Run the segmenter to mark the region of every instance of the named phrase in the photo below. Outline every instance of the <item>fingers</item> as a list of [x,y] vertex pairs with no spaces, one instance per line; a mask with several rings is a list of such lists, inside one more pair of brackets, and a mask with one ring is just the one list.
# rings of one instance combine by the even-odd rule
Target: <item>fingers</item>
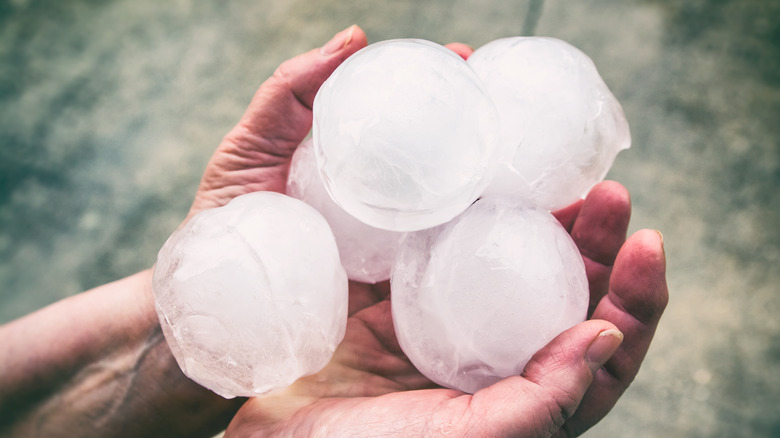
[[348,315],[351,316],[359,311],[375,304],[383,300],[387,299],[390,293],[390,284],[389,280],[384,281],[374,284],[370,284],[349,280],[349,300]]
[[611,321],[625,336],[625,341],[614,355],[596,375],[593,383],[575,416],[571,419],[572,427],[580,432],[585,430],[603,418],[635,377],[646,354],[658,323],[668,301],[668,291],[665,276],[665,258],[662,239],[659,233],[649,230],[642,230],[631,236],[620,251],[615,262],[609,293],[603,298],[594,312],[593,317]]
[[578,215],[583,204],[584,200],[579,200],[574,203],[562,209],[552,212],[552,213],[561,224],[567,231],[567,232],[571,233],[574,223]]
[[629,194],[625,188],[617,182],[605,181],[593,187],[581,206],[571,227],[571,235],[582,254],[590,286],[590,301],[588,315],[591,315],[599,301],[607,293],[612,267],[619,250],[625,241],[631,213],[631,204]]
[[460,56],[466,61],[470,55],[474,52],[474,49],[467,45],[462,43],[451,43],[444,46],[457,53]]
[[189,218],[201,210],[222,206],[240,194],[258,191],[271,191],[284,192],[291,155],[310,130],[312,122],[312,106],[314,98],[321,85],[346,58],[367,44],[365,35],[359,27],[352,26],[335,36],[321,48],[312,50],[283,63],[270,78],[261,85],[240,121],[223,140],[208,165],[189,215]]
[[609,321],[591,320],[578,325],[558,336],[535,355],[527,365],[522,376],[511,377],[475,393],[470,403],[474,416],[481,419],[481,427],[488,428],[477,433],[493,436],[550,436],[561,428],[569,417],[574,414],[593,379],[594,374],[616,351],[622,340],[622,335]]
[[572,229],[572,237],[578,245],[583,255],[594,261],[604,265],[612,265],[625,239],[629,221],[631,205],[628,191],[619,183],[612,181],[605,181],[593,187],[583,203]]
[[[538,386],[528,387],[522,379],[509,378],[485,390],[489,396],[509,401],[512,393],[521,394],[524,399],[536,400],[536,403],[520,402],[518,409],[526,409],[534,413],[532,423],[502,424],[506,427],[519,427],[514,432],[520,434],[524,427],[534,427],[539,434],[552,434],[562,423],[566,434],[574,435],[584,432],[606,415],[635,377],[646,354],[658,323],[668,301],[668,292],[665,276],[665,258],[662,239],[659,233],[644,229],[630,237],[620,249],[615,259],[608,292],[600,301],[593,314],[594,319],[564,333],[536,355],[526,367],[524,377]],[[607,232],[598,242],[583,236],[579,243],[584,246],[590,245],[607,249],[611,239],[618,240],[615,235]],[[625,342],[612,344],[604,339],[605,334],[617,334],[608,328],[613,325],[625,336]],[[602,332],[582,356],[583,345],[596,328]],[[575,222],[589,220],[586,200]],[[598,199],[613,199],[605,204],[620,205],[620,197],[605,197],[596,193]],[[583,357],[592,373],[584,372],[579,357]],[[515,413],[501,418],[522,418]],[[540,430],[538,424],[544,424],[549,430]],[[608,190],[614,195],[620,191]],[[606,249],[601,255],[610,254]],[[479,391],[475,397],[484,395]]]

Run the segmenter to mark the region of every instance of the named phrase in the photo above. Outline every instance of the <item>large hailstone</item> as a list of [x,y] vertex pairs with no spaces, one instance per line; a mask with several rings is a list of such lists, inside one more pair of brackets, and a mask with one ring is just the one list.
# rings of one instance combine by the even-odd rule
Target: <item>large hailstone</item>
[[164,335],[178,364],[188,377],[224,397],[254,396],[286,387],[300,377],[315,373],[327,364],[345,332],[347,316],[347,278],[340,264],[335,242],[326,222],[314,209],[300,201],[277,193],[259,192],[237,197],[224,207],[201,212],[171,236],[159,252],[153,278],[153,288],[156,307]]
[[404,233],[375,228],[360,221],[349,214],[333,201],[326,190],[318,169],[314,153],[313,143],[310,139],[303,142],[297,149],[292,158],[287,185],[287,193],[291,196],[302,200],[319,211],[328,222],[333,232],[343,265],[350,279],[370,283],[375,283],[389,279],[391,270]]
[[405,239],[392,274],[392,313],[397,337],[402,349],[419,371],[438,384],[471,393],[511,375],[520,375],[531,356],[559,333],[585,320],[589,298],[588,284],[582,259],[576,246],[566,231],[550,213],[537,208],[524,206],[516,198],[486,197],[479,200],[455,220],[438,227],[411,233]]
[[621,106],[602,79],[590,58],[572,45],[557,39],[541,37],[513,37],[493,41],[475,51],[467,61],[477,73],[498,109],[501,122],[501,148],[504,164],[499,167],[486,193],[516,193],[549,210],[565,207],[585,195],[591,187],[604,178],[619,151],[628,148],[631,142],[629,128]]
[[407,39],[376,43],[357,52],[340,65],[319,90],[314,102],[313,136],[316,155],[328,191],[337,203],[356,218],[374,227],[397,231],[419,230],[446,222],[467,208],[482,192],[492,172],[497,142],[498,120],[494,105],[486,95],[476,75],[460,56],[445,47],[428,41]]

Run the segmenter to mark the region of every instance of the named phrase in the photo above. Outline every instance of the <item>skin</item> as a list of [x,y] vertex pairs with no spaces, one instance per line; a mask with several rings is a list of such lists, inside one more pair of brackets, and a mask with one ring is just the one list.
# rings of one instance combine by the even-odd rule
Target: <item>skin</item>
[[[582,433],[605,416],[637,374],[668,299],[662,238],[657,231],[643,230],[626,239],[631,207],[628,192],[617,182],[605,182],[594,187],[586,199],[555,213],[559,220],[571,234],[583,255],[591,290],[589,320],[561,334],[532,358],[522,375],[510,377],[472,395],[437,387],[413,368],[399,348],[391,324],[389,283],[373,285],[350,282],[349,318],[345,338],[327,367],[280,392],[261,398],[224,400],[183,376],[164,341],[154,309],[150,270],[69,298],[0,327],[0,436],[210,436],[228,425],[227,436],[342,436],[383,435],[424,436],[574,436]],[[284,192],[291,155],[312,126],[311,104],[320,85],[344,59],[367,44],[364,32],[354,25],[335,36],[328,44],[285,62],[259,89],[241,120],[223,140],[208,165],[186,220],[201,211],[220,206],[242,194],[262,190]],[[472,51],[467,45],[449,46],[465,59]]]

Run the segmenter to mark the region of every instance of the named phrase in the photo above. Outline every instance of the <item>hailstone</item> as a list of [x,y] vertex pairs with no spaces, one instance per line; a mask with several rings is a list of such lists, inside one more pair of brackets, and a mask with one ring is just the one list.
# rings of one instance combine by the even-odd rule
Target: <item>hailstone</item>
[[326,190],[316,164],[312,140],[308,139],[298,146],[292,158],[287,185],[287,193],[291,196],[307,203],[320,212],[328,222],[334,234],[342,264],[346,271],[349,279],[370,283],[375,283],[389,279],[392,266],[404,233],[375,228],[358,220],[346,212],[332,200]]
[[607,87],[590,58],[572,45],[558,39],[542,37],[512,37],[493,41],[475,51],[468,60],[497,106],[501,123],[500,146],[502,161],[486,193],[512,193],[520,195],[549,210],[565,207],[585,195],[591,187],[604,178],[619,151],[628,148],[631,142],[628,124],[620,104]]
[[495,107],[485,93],[477,76],[460,56],[443,46],[425,40],[403,39],[375,43],[357,52],[340,65],[322,86],[316,96],[313,109],[313,137],[316,156],[327,190],[344,210],[371,226],[396,231],[418,230],[444,223],[466,209],[481,193],[489,181],[494,165],[498,133],[498,118]]
[[589,298],[588,283],[581,254],[567,232],[549,212],[508,197],[487,196],[481,199],[453,221],[435,228],[409,233],[404,241],[392,274],[392,313],[396,334],[401,348],[419,371],[437,384],[472,393],[509,376],[521,374],[527,362],[538,350],[563,331],[585,320]]
[[170,237],[159,252],[153,275],[153,289],[156,308],[165,337],[177,362],[186,375],[198,383],[227,398],[264,394],[287,386],[302,376],[315,373],[327,364],[345,332],[347,315],[347,277],[340,263],[334,238],[322,216],[303,202],[277,193],[259,192],[237,197],[225,206],[201,212]]

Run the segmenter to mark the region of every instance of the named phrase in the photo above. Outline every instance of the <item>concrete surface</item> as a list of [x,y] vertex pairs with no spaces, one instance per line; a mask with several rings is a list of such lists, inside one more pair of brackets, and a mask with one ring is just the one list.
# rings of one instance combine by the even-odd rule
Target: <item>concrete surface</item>
[[283,60],[325,42],[337,31],[357,22],[373,41],[399,37],[419,37],[439,42],[462,41],[477,47],[495,38],[533,32],[567,40],[591,55],[628,115],[634,140],[632,149],[620,154],[609,177],[623,183],[633,194],[634,212],[631,229],[656,228],[665,233],[671,301],[639,377],[607,418],[586,435],[597,437],[780,437],[780,227],[780,123],[780,3],[760,0],[530,1],[299,0],[214,2],[130,0],[49,2],[34,0],[0,1],[0,321],[7,321],[59,299],[152,265],[157,249],[184,216],[211,151],[236,121],[258,85]]

